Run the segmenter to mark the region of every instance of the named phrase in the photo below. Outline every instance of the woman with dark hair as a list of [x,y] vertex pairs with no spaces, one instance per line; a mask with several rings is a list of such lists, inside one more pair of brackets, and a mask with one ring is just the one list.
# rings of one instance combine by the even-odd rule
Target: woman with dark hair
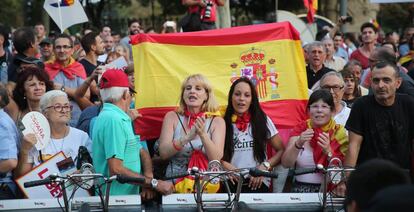
[[361,90],[359,89],[358,80],[354,74],[350,71],[346,69],[345,69],[340,72],[343,78],[345,83],[345,87],[344,94],[342,98],[343,101],[346,102],[347,106],[352,109],[352,105],[357,98],[361,96]]
[[[248,78],[242,77],[235,81],[231,87],[228,96],[228,105],[224,117],[226,125],[226,132],[224,154],[222,161],[225,169],[230,170],[253,167],[265,171],[271,171],[275,166],[279,164],[283,151],[283,145],[276,128],[272,121],[264,112],[261,108],[259,102],[255,87]],[[242,192],[249,193],[257,193],[269,192],[270,179],[261,177],[250,177],[242,187]],[[269,158],[266,153],[266,149],[268,142],[277,152],[273,157]],[[233,185],[236,178],[231,178]]]
[[18,123],[18,128],[20,124],[19,125],[20,120],[28,113],[32,111],[40,111],[40,105],[39,107],[40,98],[48,91],[53,89],[53,82],[49,78],[48,74],[43,70],[36,66],[27,66],[21,69],[23,70],[17,76],[16,86],[13,92],[13,99],[7,107],[7,111],[14,121]]
[[[307,107],[310,119],[303,122],[293,129],[290,139],[282,159],[282,166],[292,168],[314,168],[318,165],[326,167],[332,158],[337,158],[343,161],[348,145],[348,138],[345,130],[343,126],[335,123],[333,116],[335,109],[334,100],[329,90],[322,89],[313,92],[309,99]],[[324,175],[320,173],[312,173],[296,176],[292,188],[292,192],[306,193],[309,192],[318,192]]]

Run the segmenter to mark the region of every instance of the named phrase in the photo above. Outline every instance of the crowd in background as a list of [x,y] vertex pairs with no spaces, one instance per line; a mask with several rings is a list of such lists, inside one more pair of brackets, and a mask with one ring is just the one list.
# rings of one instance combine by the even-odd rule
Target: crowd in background
[[[310,98],[307,105],[308,118],[293,129],[288,139],[281,139],[277,127],[261,108],[254,84],[248,79],[243,77],[233,83],[228,94],[228,104],[224,116],[206,114],[216,112],[218,107],[211,84],[202,74],[191,75],[183,81],[179,107],[174,111],[168,112],[164,118],[160,138],[156,141],[142,141],[132,128],[132,122],[141,116],[134,108],[134,69],[129,35],[155,32],[144,29],[136,19],[128,22],[128,35],[122,38],[119,33],[111,32],[111,26],[103,26],[99,32],[87,29],[83,30],[80,37],[67,34],[50,34],[41,23],[31,27],[23,27],[10,32],[4,27],[0,26],[0,130],[0,173],[0,199],[10,199],[23,197],[13,180],[22,176],[60,151],[77,162],[80,147],[84,146],[92,157],[96,171],[107,176],[118,174],[146,178],[145,183],[140,186],[114,183],[110,194],[140,194],[145,199],[152,199],[157,193],[168,194],[177,189],[177,182],[157,180],[159,172],[168,175],[185,171],[188,167],[188,162],[195,152],[202,154],[208,161],[217,160],[222,162],[224,168],[230,170],[252,167],[265,171],[276,171],[282,176],[286,168],[301,168],[319,165],[327,166],[331,158],[339,158],[343,164],[354,167],[375,158],[381,158],[391,162],[407,179],[398,184],[406,183],[412,171],[412,152],[414,133],[414,27],[407,27],[401,36],[395,32],[389,32],[380,38],[377,26],[371,23],[363,23],[358,38],[349,33],[344,34],[339,31],[342,18],[336,27],[318,33],[317,41],[303,45]],[[38,151],[33,147],[37,141],[33,134],[23,135],[24,126],[21,119],[32,110],[43,114],[49,122],[51,130],[51,143],[44,149]],[[323,180],[322,173],[309,173],[286,180],[286,184],[292,184],[290,192],[318,192]],[[241,192],[281,192],[285,186],[285,179],[273,182],[268,178],[250,176]],[[334,188],[338,195],[347,194],[349,207],[368,208],[367,197],[362,204],[354,187],[341,184]],[[102,74],[105,65],[120,57],[124,57],[129,65],[125,72],[107,70]],[[177,23],[166,21],[161,33],[177,33]],[[234,185],[238,179],[230,177],[229,181]],[[268,149],[273,149],[275,153],[270,156]]]

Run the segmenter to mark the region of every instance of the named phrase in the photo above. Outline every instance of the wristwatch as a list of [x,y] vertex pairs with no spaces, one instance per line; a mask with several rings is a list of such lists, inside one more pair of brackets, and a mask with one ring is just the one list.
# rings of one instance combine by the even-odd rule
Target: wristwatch
[[62,86],[60,90],[64,92],[65,92],[65,86]]
[[158,185],[158,180],[154,178],[151,180],[151,185],[153,189],[156,189]]
[[262,165],[268,170],[270,170],[271,166],[269,162],[268,161],[264,161],[263,163],[262,161]]

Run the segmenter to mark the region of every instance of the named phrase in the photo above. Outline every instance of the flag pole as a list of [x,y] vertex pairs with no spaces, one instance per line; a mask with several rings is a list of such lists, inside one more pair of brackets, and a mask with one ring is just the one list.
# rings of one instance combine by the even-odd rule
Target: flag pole
[[64,30],[63,31],[62,24],[62,20],[61,7],[60,6],[61,0],[58,0],[58,7],[59,19],[59,23],[60,27],[59,25],[61,32],[62,34]]

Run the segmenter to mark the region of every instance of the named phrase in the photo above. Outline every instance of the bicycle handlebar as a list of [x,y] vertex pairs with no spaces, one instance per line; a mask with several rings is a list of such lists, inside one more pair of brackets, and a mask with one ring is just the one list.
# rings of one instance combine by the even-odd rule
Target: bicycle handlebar
[[46,178],[41,180],[37,180],[26,182],[24,183],[24,187],[26,188],[38,186],[49,184],[53,182],[54,180],[52,178],[48,177]]
[[206,176],[210,175],[214,176],[215,175],[238,174],[242,176],[244,176],[248,174],[251,176],[255,177],[259,177],[264,176],[262,177],[277,178],[279,174],[266,171],[260,170],[256,168],[249,168],[251,169],[246,168],[237,170],[229,171],[198,171],[198,167],[193,167],[191,171],[180,173],[162,178],[164,180],[170,180],[185,177],[189,175],[193,175],[198,174]]
[[116,180],[120,183],[122,184],[127,183],[131,183],[144,184],[145,182],[145,178],[132,177],[123,175],[118,174],[120,175],[116,175]]
[[249,172],[250,176],[255,177],[260,177],[264,176],[262,177],[277,178],[278,176],[278,174],[277,173],[273,173],[268,171],[264,171],[256,168],[252,169],[250,169]]

